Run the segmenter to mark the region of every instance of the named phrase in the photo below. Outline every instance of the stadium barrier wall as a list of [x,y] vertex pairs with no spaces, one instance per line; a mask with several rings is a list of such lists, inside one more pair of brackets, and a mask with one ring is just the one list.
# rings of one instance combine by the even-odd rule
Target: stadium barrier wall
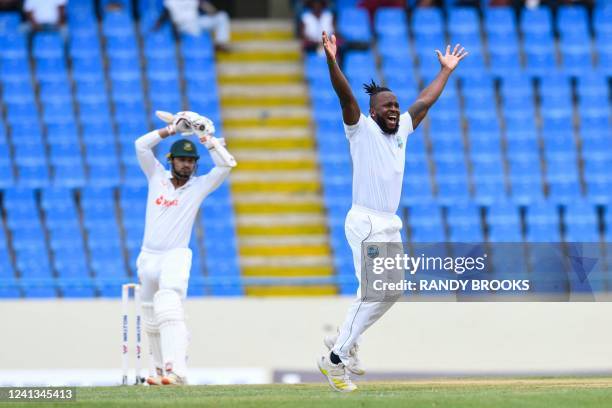
[[[360,354],[369,372],[395,372],[418,376],[439,375],[551,374],[612,373],[612,303],[399,303],[366,333]],[[189,367],[209,369],[209,377],[228,369],[236,369],[235,373],[257,372],[250,382],[270,382],[274,370],[315,371],[315,358],[324,350],[321,339],[341,322],[351,299],[343,297],[320,298],[219,298],[191,299],[187,301],[188,323],[191,333]],[[20,300],[0,302],[3,326],[0,338],[0,384],[5,373],[18,370],[26,375],[43,370],[105,370],[110,373],[120,372],[121,320],[120,300]]]

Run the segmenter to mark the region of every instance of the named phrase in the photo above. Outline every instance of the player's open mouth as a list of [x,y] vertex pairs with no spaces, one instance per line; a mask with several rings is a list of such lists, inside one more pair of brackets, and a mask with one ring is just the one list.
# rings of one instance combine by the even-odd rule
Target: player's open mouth
[[390,123],[395,124],[397,123],[398,117],[395,115],[389,115],[387,118],[387,119]]

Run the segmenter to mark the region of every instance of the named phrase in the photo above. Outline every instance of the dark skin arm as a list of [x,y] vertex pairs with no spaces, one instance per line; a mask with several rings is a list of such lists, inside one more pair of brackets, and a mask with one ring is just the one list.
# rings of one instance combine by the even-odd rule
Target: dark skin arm
[[416,129],[417,127],[425,117],[428,111],[440,96],[452,72],[457,66],[460,60],[469,54],[463,48],[459,49],[460,45],[458,43],[451,54],[450,49],[450,45],[447,46],[445,56],[439,50],[435,50],[442,68],[434,80],[425,88],[421,92],[414,103],[409,107],[408,111],[412,119],[413,129]]
[[322,32],[322,37],[323,45],[326,54],[330,77],[333,87],[339,99],[342,110],[343,120],[346,125],[354,125],[359,121],[360,111],[357,101],[353,94],[347,79],[342,72],[336,60],[336,54],[337,48],[335,35],[328,37],[326,32]]

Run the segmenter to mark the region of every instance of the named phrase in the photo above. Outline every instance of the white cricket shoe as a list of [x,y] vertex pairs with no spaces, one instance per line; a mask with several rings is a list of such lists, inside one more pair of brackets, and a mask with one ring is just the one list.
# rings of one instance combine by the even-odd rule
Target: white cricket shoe
[[[349,351],[349,363],[346,368],[352,373],[360,376],[365,374],[365,369],[362,367],[361,362],[358,356],[359,347],[356,343]],[[324,343],[330,352],[335,344],[338,337],[338,334],[334,335],[328,335],[324,337]]]
[[325,375],[332,389],[339,392],[351,392],[357,389],[357,385],[353,384],[345,368],[344,364],[341,363],[337,364],[333,364],[329,359],[329,355],[323,355],[317,362],[318,367],[322,374]]
[[165,385],[187,385],[187,381],[185,377],[178,376],[178,375],[172,372],[169,373],[162,377],[162,384]]

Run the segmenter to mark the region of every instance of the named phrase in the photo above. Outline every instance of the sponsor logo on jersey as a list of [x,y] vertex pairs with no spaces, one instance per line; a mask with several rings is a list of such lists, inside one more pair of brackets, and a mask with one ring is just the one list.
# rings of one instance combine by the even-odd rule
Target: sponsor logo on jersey
[[166,199],[163,195],[161,195],[155,200],[155,204],[159,206],[166,207],[178,206],[178,199],[170,200]]

